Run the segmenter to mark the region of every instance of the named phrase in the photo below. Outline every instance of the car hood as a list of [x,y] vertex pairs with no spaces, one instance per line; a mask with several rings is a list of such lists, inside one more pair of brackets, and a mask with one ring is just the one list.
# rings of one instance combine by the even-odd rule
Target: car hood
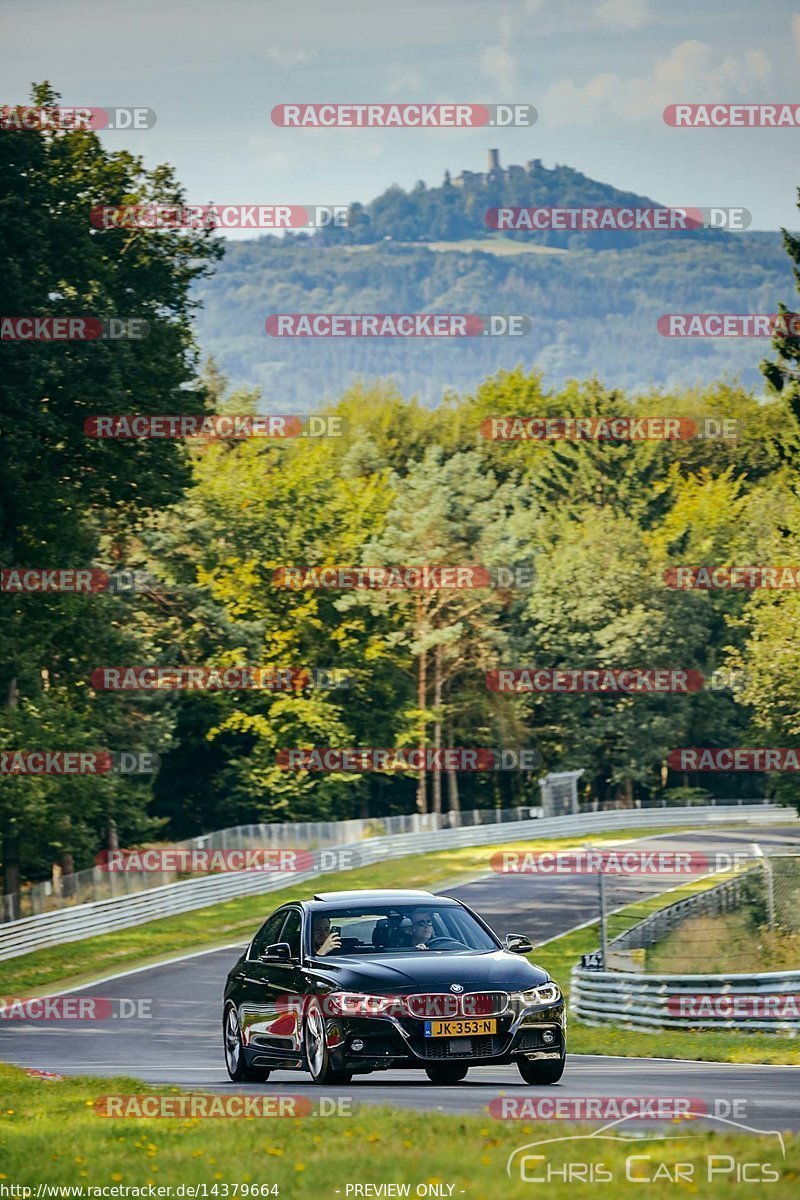
[[367,959],[344,956],[313,968],[313,974],[324,978],[336,987],[364,991],[411,993],[422,990],[448,990],[453,983],[461,984],[465,991],[486,990],[512,991],[529,989],[545,982],[549,977],[546,971],[532,964],[521,956],[502,951],[484,953],[462,954],[414,951],[408,954],[394,954]]

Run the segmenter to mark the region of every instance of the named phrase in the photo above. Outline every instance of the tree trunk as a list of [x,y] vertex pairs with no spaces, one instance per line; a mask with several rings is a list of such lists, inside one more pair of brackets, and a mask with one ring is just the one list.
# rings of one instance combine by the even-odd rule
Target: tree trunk
[[[107,832],[107,850],[110,852],[118,852],[119,848],[119,840],[117,827],[115,819],[110,817]],[[109,894],[112,898],[117,895],[117,886],[118,880],[116,871],[110,870],[107,874],[106,882]]]
[[10,709],[16,709],[18,705],[19,691],[16,677],[13,677],[9,682],[7,690],[6,703],[6,707]]
[[13,830],[6,833],[3,842],[3,893],[9,897],[8,904],[8,911],[4,914],[0,911],[0,918],[11,920],[16,920],[21,916],[20,905],[19,837]]
[[452,827],[457,826],[460,816],[460,803],[457,772],[452,769],[448,769],[447,773],[448,791],[448,800],[449,812],[454,815],[451,824]]
[[[442,644],[436,644],[434,655],[434,705],[437,711],[434,729],[434,749],[437,754],[437,758],[442,745],[442,725],[439,711],[442,701]],[[435,765],[432,778],[433,808],[434,813],[441,815],[442,811],[442,777],[441,770]]]
[[68,851],[61,854],[62,888],[62,895],[66,897],[73,896],[75,889],[75,880],[74,861],[72,853]]
[[[424,763],[425,759],[425,752],[426,730],[424,720],[421,716],[421,728],[420,747],[422,758],[422,764],[419,769],[416,798],[417,811],[421,814],[427,813],[427,775]],[[424,651],[419,655],[418,666],[418,686],[417,705],[421,713],[425,710],[427,701],[427,655]]]

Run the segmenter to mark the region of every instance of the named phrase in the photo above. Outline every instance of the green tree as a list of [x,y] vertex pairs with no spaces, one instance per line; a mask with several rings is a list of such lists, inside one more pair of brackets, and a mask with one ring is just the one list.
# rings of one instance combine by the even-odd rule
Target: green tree
[[[149,336],[139,341],[0,342],[4,382],[0,428],[0,567],[102,566],[124,565],[149,511],[175,500],[188,480],[188,461],[182,446],[159,440],[124,442],[91,439],[83,430],[86,418],[101,413],[202,412],[207,401],[196,382],[189,288],[220,250],[206,234],[93,227],[89,212],[94,205],[149,201],[178,202],[184,198],[169,166],[147,171],[140,160],[126,152],[107,152],[94,132],[5,132],[0,138],[0,271],[3,313],[28,316],[136,317],[149,322]],[[37,748],[37,717],[42,743],[53,749],[61,738],[72,738],[77,747],[110,748],[160,741],[161,725],[147,729],[147,706],[119,707],[119,698],[94,695],[87,682],[92,667],[131,650],[138,643],[123,600],[107,596],[4,596],[0,597],[0,735],[5,746]],[[68,844],[85,861],[104,824],[116,813],[129,834],[143,827],[147,788],[118,781],[99,787],[94,779],[24,779],[0,780],[0,826],[21,828],[23,868],[41,870],[49,854]],[[58,96],[46,83],[34,89],[35,104],[55,106]]]

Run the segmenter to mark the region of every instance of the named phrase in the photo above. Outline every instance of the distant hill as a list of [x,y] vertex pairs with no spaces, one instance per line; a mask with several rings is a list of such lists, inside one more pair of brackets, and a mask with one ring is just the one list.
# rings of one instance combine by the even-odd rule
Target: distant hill
[[[792,306],[796,292],[790,264],[777,233],[516,234],[511,237],[487,230],[483,217],[488,206],[655,204],[651,200],[596,182],[567,167],[544,170],[534,162],[530,169],[452,180],[439,188],[392,189],[354,213],[351,228],[314,235],[232,242],[214,276],[199,283],[195,293],[203,305],[197,323],[200,345],[234,384],[261,387],[266,410],[311,409],[326,397],[336,397],[356,379],[392,378],[403,393],[435,406],[447,389],[467,391],[492,372],[519,363],[542,370],[549,385],[595,373],[609,384],[636,390],[651,385],[682,386],[737,373],[748,385],[761,387],[758,361],[769,352],[769,342],[759,339],[678,340],[660,336],[655,323],[666,312],[774,312],[780,300]],[[531,317],[531,332],[523,337],[441,339],[319,338],[274,338],[265,334],[265,318],[274,313],[394,313],[419,312],[521,313]]]
[[[521,165],[500,166],[498,151],[489,150],[488,168],[484,173],[466,170],[453,178],[447,171],[441,186],[428,187],[421,180],[409,193],[395,184],[366,205],[352,204],[347,228],[327,227],[316,237],[324,243],[367,244],[385,240],[407,242],[452,241],[496,236],[486,222],[487,211],[501,207],[659,207],[655,200],[592,179],[567,165],[548,168],[538,158]],[[527,231],[502,232],[503,238],[549,246],[576,249],[590,247],[596,250],[622,249],[647,240],[687,238],[716,244],[727,236],[719,231],[698,229],[690,232],[636,232],[616,231],[590,232],[544,231],[533,234]]]

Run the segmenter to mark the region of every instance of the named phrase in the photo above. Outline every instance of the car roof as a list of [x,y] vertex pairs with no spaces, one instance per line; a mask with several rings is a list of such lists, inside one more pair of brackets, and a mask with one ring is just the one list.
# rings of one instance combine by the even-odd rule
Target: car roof
[[312,901],[305,903],[315,908],[329,905],[370,904],[405,904],[458,903],[449,897],[439,897],[428,891],[421,890],[383,889],[367,889],[361,890],[322,892],[315,894]]

